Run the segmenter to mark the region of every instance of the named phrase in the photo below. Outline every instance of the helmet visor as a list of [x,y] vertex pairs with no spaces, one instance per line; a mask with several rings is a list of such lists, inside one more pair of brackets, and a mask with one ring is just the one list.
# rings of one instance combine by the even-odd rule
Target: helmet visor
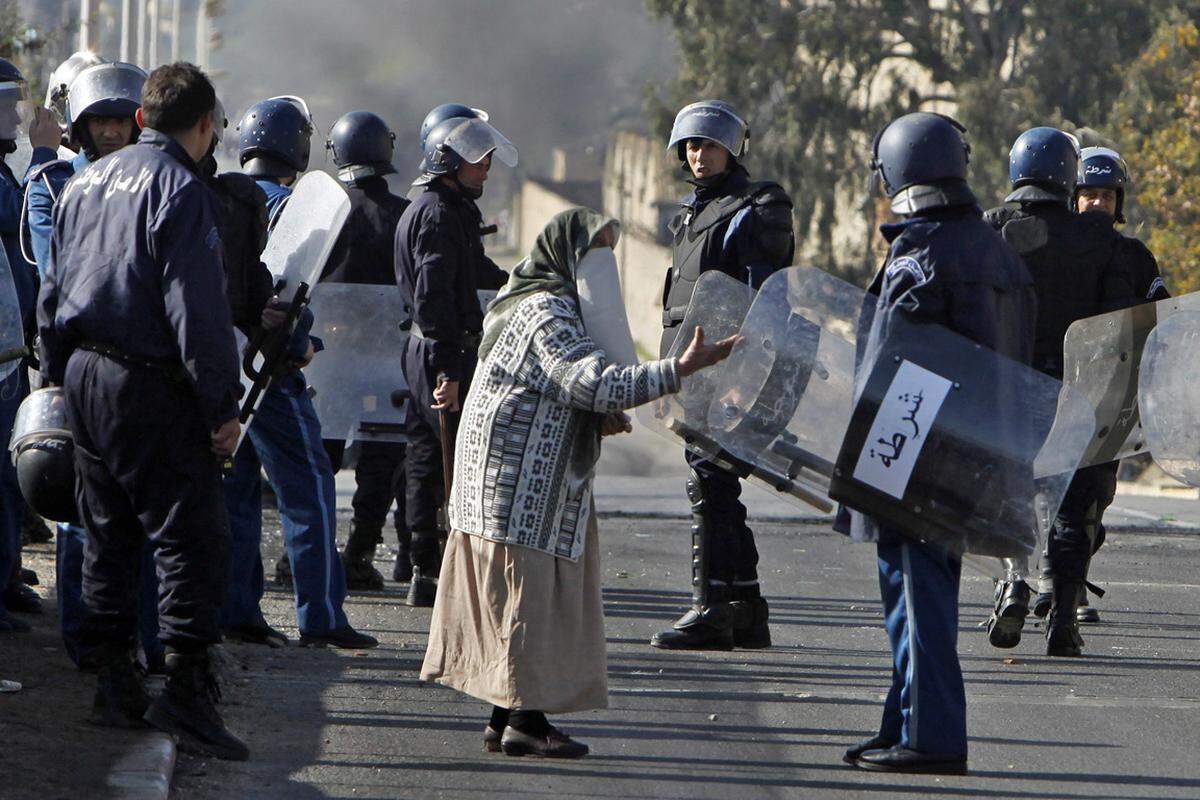
[[30,121],[32,114],[32,108],[28,101],[27,84],[23,81],[0,81],[0,139],[7,140],[14,140],[18,138],[21,128]]
[[445,146],[452,150],[468,163],[477,164],[490,154],[494,154],[498,159],[511,168],[518,164],[518,150],[509,140],[486,120],[476,119],[465,119],[451,131],[445,140]]
[[309,128],[308,132],[310,136],[317,128],[316,122],[308,106],[304,99],[298,96],[288,95],[282,95],[268,98],[270,100],[279,100],[288,102],[298,109],[307,121]]

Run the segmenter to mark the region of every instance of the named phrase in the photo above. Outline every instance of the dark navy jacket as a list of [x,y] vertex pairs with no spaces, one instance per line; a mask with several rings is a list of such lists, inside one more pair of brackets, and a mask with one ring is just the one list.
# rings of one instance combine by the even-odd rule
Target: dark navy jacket
[[[867,291],[877,297],[871,324],[865,340],[860,336],[856,384],[869,374],[883,342],[892,334],[898,317],[908,322],[936,324],[1021,363],[1030,364],[1033,354],[1036,302],[1032,279],[1021,259],[983,219],[978,206],[959,206],[929,211],[880,228],[890,245],[888,258]],[[888,536],[887,527],[860,512],[852,514],[854,538],[872,540]]]
[[481,235],[482,215],[474,202],[453,188],[434,179],[402,214],[395,235],[395,275],[404,303],[411,309],[412,321],[421,331],[418,356],[432,377],[443,374],[450,380],[462,380],[474,362],[474,346],[469,335],[482,332],[483,313],[477,294],[477,290],[502,288],[509,276],[485,255]]
[[385,180],[379,177],[371,177],[347,186],[351,209],[321,277],[321,281],[365,284],[394,285],[396,281],[394,253],[396,228],[400,218],[411,202],[391,193]]
[[[78,171],[86,167],[90,162],[86,154],[81,152],[70,160],[50,160],[30,170],[24,198],[29,244],[40,276],[44,273],[48,258],[52,228],[52,213],[57,200],[66,184]],[[37,148],[34,155],[45,149]],[[50,154],[54,151],[44,150]]]
[[1126,273],[1133,292],[1139,300],[1153,302],[1169,298],[1170,294],[1161,276],[1156,259],[1144,242],[1136,238],[1119,234],[1118,259]]
[[62,384],[70,354],[85,341],[112,348],[133,358],[182,365],[192,382],[203,414],[214,427],[236,416],[239,387],[239,367],[229,305],[226,300],[220,240],[212,196],[187,153],[171,137],[146,128],[137,143],[96,161],[76,175],[64,188],[55,211],[50,250],[39,300],[38,321],[42,342],[42,373],[49,381]]

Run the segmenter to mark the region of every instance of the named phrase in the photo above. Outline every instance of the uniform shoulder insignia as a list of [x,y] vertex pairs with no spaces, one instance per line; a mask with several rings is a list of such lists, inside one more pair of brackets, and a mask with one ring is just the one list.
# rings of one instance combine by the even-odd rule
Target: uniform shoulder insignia
[[52,170],[63,166],[70,167],[72,163],[68,160],[62,159],[55,159],[38,165],[27,175],[27,182],[31,183]]
[[928,278],[926,271],[918,260],[911,256],[902,256],[890,262],[885,269],[885,278],[886,282],[902,281],[916,285],[924,283]]

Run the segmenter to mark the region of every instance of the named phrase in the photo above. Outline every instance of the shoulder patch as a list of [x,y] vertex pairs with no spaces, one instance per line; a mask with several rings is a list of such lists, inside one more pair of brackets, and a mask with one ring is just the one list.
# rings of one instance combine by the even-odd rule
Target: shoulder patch
[[890,281],[907,277],[917,285],[923,283],[928,279],[924,270],[916,259],[910,256],[903,256],[892,261],[885,270],[885,279]]
[[1146,299],[1154,299],[1157,294],[1167,292],[1165,283],[1162,277],[1156,277],[1151,284],[1146,294]]
[[221,247],[221,242],[219,233],[217,228],[214,224],[210,229],[205,237],[204,243],[210,250],[219,251]]

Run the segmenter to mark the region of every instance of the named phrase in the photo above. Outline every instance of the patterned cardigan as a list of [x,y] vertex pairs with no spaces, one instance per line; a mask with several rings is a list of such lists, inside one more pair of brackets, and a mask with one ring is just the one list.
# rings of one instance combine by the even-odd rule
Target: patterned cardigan
[[603,414],[629,409],[680,389],[676,358],[628,366],[606,364],[604,353],[585,333],[573,302],[544,292],[533,295],[518,304],[486,359],[480,364],[463,407],[458,431],[449,515],[452,529],[503,543],[525,546],[574,561],[582,555],[591,503],[594,469],[599,453],[600,422]]

